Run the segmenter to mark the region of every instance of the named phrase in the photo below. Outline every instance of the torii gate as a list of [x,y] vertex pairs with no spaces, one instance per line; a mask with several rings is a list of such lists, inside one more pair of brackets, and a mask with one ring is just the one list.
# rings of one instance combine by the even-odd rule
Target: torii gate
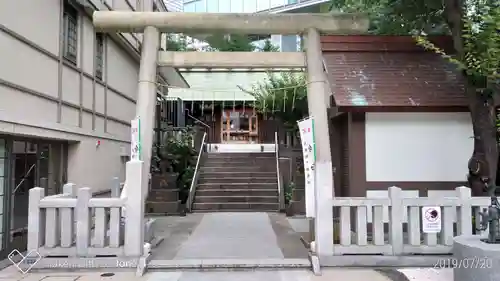
[[[333,218],[331,201],[334,192],[332,164],[329,138],[326,96],[330,93],[324,71],[319,32],[326,34],[340,34],[363,33],[367,31],[369,22],[365,16],[349,14],[260,14],[232,13],[191,13],[157,12],[97,11],[92,17],[97,30],[105,32],[125,32],[144,33],[141,53],[136,114],[141,120],[141,139],[143,168],[141,176],[142,180],[141,190],[147,195],[147,182],[150,166],[156,98],[156,75],[158,66],[185,67],[242,68],[307,68],[308,87],[307,96],[310,116],[314,116],[315,124],[316,161],[315,212],[315,251],[318,256],[331,256],[333,252]],[[291,35],[302,34],[306,35],[305,54],[301,52],[178,52],[159,51],[160,32],[195,34],[209,34],[214,32],[230,34],[274,34]],[[133,205],[140,206],[145,204],[140,196]],[[145,208],[141,208],[143,217]]]

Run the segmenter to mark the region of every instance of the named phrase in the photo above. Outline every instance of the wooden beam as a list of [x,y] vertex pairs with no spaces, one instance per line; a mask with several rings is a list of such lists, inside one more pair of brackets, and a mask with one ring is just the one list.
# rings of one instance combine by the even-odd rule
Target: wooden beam
[[305,55],[301,52],[180,52],[160,51],[158,55],[158,65],[179,68],[225,68],[229,69],[240,68],[304,68],[306,65]]
[[152,26],[157,28],[162,32],[196,34],[211,34],[215,32],[225,33],[252,34],[260,35],[279,34],[285,35],[300,34],[311,28],[315,28],[320,32],[326,34],[357,34],[366,32],[369,26],[369,22],[366,16],[361,14],[329,13],[285,13],[281,14],[229,13],[200,13],[178,12],[144,12],[122,11],[96,11],[93,15],[93,21],[97,31],[114,32],[126,32],[141,33],[146,26]]

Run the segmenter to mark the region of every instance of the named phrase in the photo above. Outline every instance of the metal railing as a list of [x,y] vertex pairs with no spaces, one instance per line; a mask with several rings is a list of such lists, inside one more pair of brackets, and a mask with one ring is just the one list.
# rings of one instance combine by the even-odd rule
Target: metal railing
[[278,188],[279,204],[279,209],[284,211],[285,207],[285,197],[283,185],[281,176],[279,160],[279,145],[278,132],[275,132],[275,157],[276,161],[277,177]]
[[210,130],[211,128],[210,126],[197,118],[193,116],[188,112],[190,111],[186,109],[185,111],[187,116],[195,121],[195,123],[198,123],[204,126],[208,129]]
[[205,132],[202,138],[202,141],[200,147],[196,164],[195,169],[191,183],[188,199],[186,205],[187,210],[191,212],[193,201],[194,203],[194,196],[196,191],[196,187],[198,180],[200,166],[200,162],[203,155],[207,133]]

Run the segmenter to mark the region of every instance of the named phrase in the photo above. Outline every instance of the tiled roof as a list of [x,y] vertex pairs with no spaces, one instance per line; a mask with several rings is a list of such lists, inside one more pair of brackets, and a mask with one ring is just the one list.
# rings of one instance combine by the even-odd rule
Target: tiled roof
[[411,37],[376,36],[325,36],[322,40],[323,55],[327,67],[328,77],[334,98],[337,106],[433,106],[467,106],[462,78],[455,67],[434,53],[427,52],[416,46]]

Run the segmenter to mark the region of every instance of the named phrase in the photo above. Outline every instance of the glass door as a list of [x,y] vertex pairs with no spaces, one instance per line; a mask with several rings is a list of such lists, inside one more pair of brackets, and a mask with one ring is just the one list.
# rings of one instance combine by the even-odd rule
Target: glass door
[[10,192],[11,196],[10,205],[10,235],[9,243],[11,248],[22,252],[26,249],[27,239],[28,206],[29,198],[29,190],[37,184],[37,157],[38,147],[36,143],[26,141],[14,140],[12,146],[11,175],[11,185],[12,191]]
[[54,195],[61,191],[66,163],[65,159],[67,146],[65,143],[42,140],[18,139],[12,142],[11,162],[10,177],[11,181],[10,190],[7,194],[11,194],[8,209],[10,213],[9,227],[10,233],[8,241],[9,250],[15,249],[22,252],[26,249],[27,241],[27,233],[29,190],[34,187],[44,187],[46,195]]

